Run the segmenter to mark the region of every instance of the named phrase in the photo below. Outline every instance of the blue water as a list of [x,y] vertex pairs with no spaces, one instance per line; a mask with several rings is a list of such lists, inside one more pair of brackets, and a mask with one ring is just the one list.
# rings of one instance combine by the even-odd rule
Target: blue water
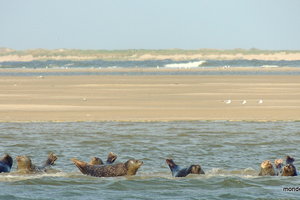
[[[0,62],[0,67],[3,68],[151,68],[164,67],[168,64],[187,64],[193,62],[197,62],[197,60],[182,61],[164,60],[157,60],[135,61],[114,61],[94,60],[84,61],[56,60],[48,60],[46,61],[41,61],[19,62]],[[225,66],[236,67],[295,67],[300,67],[300,60],[287,61],[285,60],[278,61],[266,60],[207,60],[198,67],[221,67]]]
[[[263,68],[282,68],[287,67],[296,69],[300,67],[300,60],[292,61],[274,61],[252,60],[209,60],[204,62],[199,66],[193,66],[193,63],[199,62],[194,60],[188,61],[156,60],[144,61],[105,61],[101,60],[83,61],[61,61],[49,60],[47,61],[15,62],[0,62],[0,68],[7,69],[37,69],[36,71],[0,71],[0,76],[61,76],[84,75],[300,75],[300,70],[259,70]],[[227,69],[227,68],[241,67],[254,67],[255,70],[246,71],[240,70],[239,71],[233,70],[179,70],[182,69],[186,69],[201,68],[206,69],[223,68]],[[168,71],[159,70],[165,68],[169,64],[173,64],[181,66]],[[137,70],[126,71],[114,70],[115,69],[121,69],[124,68],[133,68]],[[46,71],[40,72],[38,69],[58,69],[57,71]],[[84,69],[79,71],[69,70],[59,70],[60,69],[79,69],[77,68]],[[103,71],[100,69],[113,69],[108,71]],[[148,68],[156,69],[148,71],[142,69],[150,69]],[[97,69],[91,71],[87,69]],[[191,64],[193,67],[190,68]]]
[[[288,154],[296,158],[295,165],[299,167],[300,122],[239,122],[217,121],[187,121],[185,122],[73,122],[57,123],[53,122],[35,123],[0,123],[0,152],[10,153],[14,158],[18,155],[30,155],[34,163],[38,164],[45,159],[49,151],[56,153],[59,158],[53,168],[60,171],[54,173],[46,174],[20,175],[15,173],[17,165],[13,165],[12,174],[0,174],[0,199],[141,199],[280,199],[299,199],[299,192],[289,192],[283,191],[283,187],[300,187],[300,177],[261,177],[257,176],[261,161],[268,159],[272,161],[277,158],[282,158]],[[69,159],[74,157],[88,162],[94,155],[104,159],[110,150],[118,154],[118,163],[131,158],[141,159],[144,163],[135,176],[125,177],[99,178],[82,175]],[[191,164],[201,164],[206,174],[202,175],[193,175],[183,178],[173,178],[164,159],[172,157],[180,166],[187,166]]]

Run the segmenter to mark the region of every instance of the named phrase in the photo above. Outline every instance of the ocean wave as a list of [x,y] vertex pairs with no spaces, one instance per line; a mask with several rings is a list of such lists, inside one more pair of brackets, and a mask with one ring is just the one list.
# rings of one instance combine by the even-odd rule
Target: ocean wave
[[204,64],[205,63],[207,62],[205,61],[193,61],[195,62],[181,63],[165,64],[164,67],[169,68],[195,68],[200,66]]
[[275,65],[263,65],[260,67],[265,68],[276,68],[281,66]]

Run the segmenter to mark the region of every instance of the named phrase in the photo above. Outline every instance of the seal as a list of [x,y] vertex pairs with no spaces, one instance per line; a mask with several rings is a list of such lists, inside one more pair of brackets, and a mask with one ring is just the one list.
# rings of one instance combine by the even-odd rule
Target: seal
[[54,165],[55,161],[57,160],[57,156],[53,153],[50,153],[48,156],[47,160],[40,166],[37,166],[32,163],[31,159],[27,156],[18,156],[16,157],[17,163],[17,171],[20,173],[34,173],[43,172],[47,172],[48,168],[52,165]]
[[279,176],[282,175],[283,160],[281,159],[277,159],[274,161],[275,167],[275,175]]
[[83,174],[98,177],[109,177],[122,176],[126,176],[135,175],[138,170],[143,163],[142,161],[138,160],[133,160],[131,159],[124,163],[113,164],[109,165],[91,165],[88,163],[73,158],[71,160],[78,168]]
[[5,154],[0,160],[0,173],[5,172],[10,172],[13,164],[13,160],[11,156],[7,154]]
[[[107,157],[106,163],[104,164],[110,164],[114,163],[114,162],[117,158],[117,154],[116,154],[112,152],[110,152]],[[102,161],[103,160],[97,157],[93,157],[89,163],[89,164],[94,165],[102,165],[105,163]]]
[[187,168],[182,168],[176,164],[175,163],[172,159],[166,159],[166,163],[167,163],[172,173],[172,176],[175,177],[184,177],[188,175],[189,174],[205,174],[200,165],[191,165]]
[[286,156],[286,164],[283,168],[282,172],[282,176],[297,176],[298,174],[296,168],[293,163],[294,163],[295,159],[289,156]]
[[291,164],[293,164],[295,160],[295,159],[287,155],[286,158],[286,165]]
[[262,162],[260,166],[260,169],[259,176],[275,176],[275,170],[272,164],[269,160],[266,160]]

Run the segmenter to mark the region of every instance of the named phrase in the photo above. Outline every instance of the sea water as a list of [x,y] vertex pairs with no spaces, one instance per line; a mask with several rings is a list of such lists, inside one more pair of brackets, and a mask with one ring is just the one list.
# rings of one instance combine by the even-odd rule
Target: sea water
[[[284,122],[204,121],[178,121],[176,122],[68,122],[0,123],[0,154],[9,153],[14,159],[12,173],[0,173],[0,199],[126,199],[255,199],[259,198],[266,199],[272,198],[293,199],[299,199],[300,177],[258,177],[260,163],[267,159],[273,161],[278,158],[284,158],[287,154],[296,158],[295,164],[297,168],[300,164],[299,150],[300,134],[300,122],[294,121]],[[118,155],[116,162],[123,162],[132,158],[142,160],[144,163],[135,176],[101,178],[82,175],[69,159],[76,158],[84,161],[88,161],[95,156],[105,159],[110,150]],[[15,157],[19,155],[27,155],[31,157],[33,162],[38,165],[45,160],[49,152],[54,152],[58,157],[56,165],[52,167],[56,171],[46,174],[19,175],[15,173],[16,169]],[[179,166],[186,167],[192,164],[200,164],[205,171],[206,175],[192,175],[182,178],[173,178],[165,160],[172,157]]]
[[[5,69],[67,69],[60,71],[46,71],[40,72],[40,70],[27,72],[17,72],[11,71],[9,72],[1,71],[0,76],[45,76],[49,75],[53,76],[64,75],[300,75],[299,70],[281,70],[277,71],[271,70],[259,70],[265,68],[283,68],[287,67],[296,69],[300,67],[300,60],[287,61],[283,60],[279,61],[265,60],[192,60],[184,61],[162,60],[131,61],[115,61],[93,60],[86,61],[56,60],[49,60],[45,61],[15,62],[0,62],[0,68]],[[244,71],[228,70],[236,67],[251,67],[258,70],[251,70]],[[180,70],[183,69],[195,69],[193,68],[214,69],[226,69],[224,70],[215,70],[211,71],[203,70]],[[137,69],[136,70],[124,72],[114,69],[126,69],[131,68]],[[69,69],[95,69],[92,71],[85,70],[78,71],[66,70]],[[174,69],[170,71],[159,70],[160,69]],[[102,69],[113,69],[111,71],[100,70]],[[143,69],[150,69],[148,68],[156,69],[148,71]]]

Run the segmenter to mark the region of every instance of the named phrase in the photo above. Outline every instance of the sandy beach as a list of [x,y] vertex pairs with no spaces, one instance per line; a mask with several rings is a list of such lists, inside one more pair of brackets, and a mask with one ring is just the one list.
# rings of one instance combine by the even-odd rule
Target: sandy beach
[[[110,76],[100,75],[98,76],[48,76],[44,77],[30,76],[3,76],[0,80],[0,121],[4,122],[53,121],[160,121],[183,120],[248,120],[261,121],[284,120],[300,120],[300,76],[294,76],[183,76]],[[223,102],[230,99],[230,105]],[[263,103],[258,103],[261,98]]]

